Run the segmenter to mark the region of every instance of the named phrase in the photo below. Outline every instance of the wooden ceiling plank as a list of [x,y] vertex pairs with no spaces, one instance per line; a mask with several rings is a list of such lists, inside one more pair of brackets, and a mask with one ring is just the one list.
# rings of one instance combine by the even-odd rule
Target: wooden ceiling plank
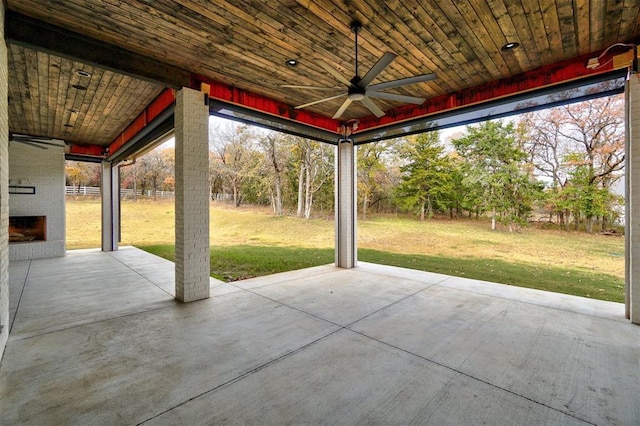
[[[161,82],[173,87],[189,86],[191,79],[190,73],[182,69],[144,55],[125,50],[103,41],[106,30],[98,31],[94,40],[89,37],[96,32],[90,28],[96,27],[103,28],[99,25],[89,26],[86,32],[90,35],[85,35],[67,30],[59,26],[55,26],[10,12],[5,34],[10,42],[56,53],[68,58],[81,59],[85,62],[115,70],[121,73],[154,82]],[[77,20],[86,21],[86,6],[74,16],[72,12],[61,14],[55,14],[55,24],[66,26],[59,21],[69,20],[67,27],[73,27]],[[73,4],[70,2],[65,2],[65,6]],[[165,58],[170,57],[167,50]],[[62,18],[57,17],[62,14]]]
[[[318,55],[318,49],[308,49],[305,43],[301,43],[298,39],[307,38],[312,45],[320,46],[322,38],[315,34],[320,31],[312,31],[308,34],[302,35],[290,29],[282,30],[283,25],[267,15],[268,9],[268,4],[278,4],[274,2],[260,3],[262,9],[259,13],[262,19],[253,18],[240,8],[243,3],[238,1],[238,7],[230,6],[224,17],[231,20],[226,23],[230,26],[235,27],[242,25],[243,20],[251,19],[252,25],[255,24],[260,34],[247,34],[247,37],[257,38],[261,44],[273,44],[279,46],[281,56],[276,60],[283,64],[285,60],[292,57],[299,58],[301,63],[295,70],[287,70],[286,74],[277,75],[281,80],[281,84],[291,83],[292,79],[302,83],[310,84],[330,85],[336,83],[325,73],[321,72],[317,66],[313,66],[312,60],[305,61],[304,58],[311,58]],[[345,58],[353,55],[350,46],[338,46],[334,48],[325,55],[328,60],[343,62]],[[216,10],[210,10],[211,5],[204,6],[198,2],[198,12],[205,14],[209,17],[219,19],[216,15]],[[244,28],[238,28],[239,33],[247,32]],[[297,74],[296,71],[304,68],[305,72]],[[327,46],[326,37],[322,43]],[[313,37],[308,36],[313,33]],[[241,85],[246,89],[246,85]]]
[[579,52],[576,37],[575,26],[576,28],[576,17],[574,14],[573,0],[556,0],[557,12],[557,17],[560,27],[560,31],[564,54],[564,57],[572,57],[579,56]]
[[[429,62],[441,62],[433,67],[431,73],[445,68],[441,55],[443,50],[459,67],[453,69],[459,77],[470,83],[483,81],[482,75],[488,71],[460,35],[453,32],[453,23],[435,9],[428,11],[422,7],[417,6],[410,11],[404,2],[394,1],[389,3],[394,9],[396,14],[407,26],[410,33],[408,38],[415,46],[430,45],[436,56],[429,58]],[[451,89],[459,87],[461,83],[455,83]],[[411,32],[416,34],[416,40],[412,39]],[[433,43],[438,39],[442,39],[443,43]]]
[[[368,69],[376,63],[383,53],[389,50],[386,46],[378,47],[370,46],[366,41],[368,37],[364,36],[367,30],[365,27],[358,40],[359,66],[358,72],[361,77],[365,75]],[[343,44],[349,52],[347,61],[339,67],[344,69],[343,75],[347,78],[351,78],[355,72],[354,66],[355,58],[354,44],[355,38],[349,27],[351,18],[345,13],[336,21],[336,25],[343,31],[346,31]],[[406,77],[407,75],[395,70],[392,63],[377,79],[383,79],[392,80]],[[308,18],[322,22],[322,26],[326,26],[326,19],[309,11],[306,7],[296,6],[296,11],[305,11],[304,18],[300,16],[300,20]],[[346,118],[355,111],[360,111],[359,114],[370,114],[370,112],[359,104],[354,104],[346,114],[342,117]],[[335,111],[340,107],[337,101],[336,101],[327,103],[331,106],[330,114],[334,115]],[[393,107],[393,103],[383,102],[378,102],[385,108]],[[281,5],[280,8],[286,11],[286,5]],[[327,12],[320,9],[321,14]],[[335,39],[335,36],[330,36],[330,39]],[[397,58],[401,62],[404,58]],[[296,29],[302,26],[295,26]],[[344,39],[341,34],[340,39]]]
[[59,96],[58,89],[59,72],[61,68],[62,58],[56,56],[48,55],[49,64],[47,72],[47,84],[48,96],[47,103],[49,120],[48,121],[47,134],[52,135],[56,133],[56,129],[55,125],[57,121],[57,100]]
[[538,68],[543,65],[541,57],[537,54],[537,50],[534,36],[529,25],[525,12],[520,2],[514,2],[506,1],[506,7],[517,32],[518,41],[521,45],[520,50],[527,56],[530,68],[530,70]]
[[55,115],[56,119],[56,131],[54,134],[59,138],[65,140],[70,136],[70,129],[65,127],[67,116],[65,108],[67,101],[67,94],[71,79],[72,65],[72,61],[65,59],[63,59],[59,70],[57,70],[58,86],[58,94],[56,106],[55,105],[56,111]]
[[[457,9],[464,18],[467,25],[474,30],[482,42],[483,49],[486,53],[487,58],[493,61],[499,69],[501,75],[512,75],[517,73],[517,69],[507,62],[501,54],[501,47],[506,41],[502,32],[499,27],[495,24],[491,10],[489,10],[484,1],[474,1],[473,3],[463,2],[456,2]],[[465,25],[461,23],[458,25]]]
[[614,44],[618,39],[618,33],[622,18],[624,5],[624,0],[609,0],[605,2],[606,6],[605,14],[609,23],[609,24],[605,26],[604,39],[605,44],[608,45]]
[[[105,116],[111,116],[112,111],[120,101],[120,98],[124,96],[126,91],[121,82],[126,77],[115,73],[112,79],[112,83],[115,87],[105,100],[104,107],[102,113]],[[108,129],[109,124],[106,122],[101,122],[96,128],[95,133],[99,135],[102,134],[107,134],[116,135],[122,132],[122,131],[129,123],[124,124],[120,129]]]
[[[235,52],[234,54],[240,60],[245,63],[246,69],[241,70],[234,75],[229,73],[223,74],[220,69],[230,70],[238,66],[227,65],[221,61],[220,66],[214,75],[203,65],[200,70],[203,75],[229,83],[237,83],[242,80],[240,77],[244,77],[264,73],[264,69],[273,69],[272,63],[264,62],[280,55],[284,64],[285,58],[290,58],[292,55],[279,46],[280,52],[274,52],[269,50],[269,46],[275,46],[279,43],[269,43],[269,37],[249,33],[241,27],[241,23],[231,22],[226,21],[225,25],[237,29],[240,33],[250,35],[265,47],[259,51],[262,57],[254,57],[254,61],[248,61],[254,53],[250,51],[246,51],[246,47],[252,41],[248,39],[241,40],[244,36],[234,38],[234,43],[238,43],[245,46],[246,54]],[[279,87],[274,88],[272,84],[265,84],[264,88],[257,88],[253,87],[252,90],[258,93],[262,93],[268,96],[276,97],[280,91]],[[325,80],[327,76],[319,73],[314,75],[315,68],[310,68],[310,82],[317,82],[324,78]],[[198,12],[204,15],[218,18],[214,11],[208,12],[204,5],[200,5]],[[289,74],[279,74],[282,83],[286,83],[291,81]],[[240,87],[247,88],[246,84],[240,84]],[[223,58],[228,55],[226,50]],[[277,41],[276,37],[271,39]]]
[[[362,77],[366,72],[379,58],[385,52],[390,50],[401,54],[396,59],[396,64],[391,64],[375,81],[391,80],[409,76],[398,74],[395,70],[398,62],[409,65],[408,71],[415,65],[405,60],[407,54],[403,54],[403,50],[393,41],[397,35],[384,32],[380,28],[381,20],[372,15],[372,7],[364,3],[358,4],[354,4],[341,7],[337,3],[332,11],[325,9],[324,13],[339,14],[345,21],[359,19],[363,25],[358,41],[359,59],[359,68],[358,73]],[[372,114],[361,102],[354,102],[342,116],[343,120]],[[392,108],[395,104],[388,101],[377,99],[375,104],[384,110]],[[348,62],[346,74],[350,76],[354,74],[353,62],[353,52],[352,59]],[[334,114],[341,107],[342,101],[338,100],[331,102]],[[354,45],[354,38],[351,34],[346,44]],[[379,37],[380,32],[391,37],[385,40]],[[342,25],[348,29],[348,25]],[[414,87],[412,94],[416,91]],[[378,45],[373,44],[377,41]]]
[[597,52],[604,44],[604,30],[605,32],[604,24],[606,21],[606,2],[599,0],[589,0],[590,10],[589,20],[590,38],[590,52]]
[[40,117],[40,124],[39,131],[41,135],[45,135],[49,134],[49,122],[53,119],[48,112],[52,110],[49,105],[49,98],[50,100],[49,91],[50,89],[48,75],[49,75],[50,63],[49,61],[50,55],[40,52],[36,52],[38,66],[37,77],[36,76],[39,91],[39,95],[38,104],[39,104],[38,113]]
[[[475,74],[482,79],[477,83],[485,82],[487,78],[500,78],[500,73],[498,67],[493,60],[489,60],[481,55],[482,49],[482,43],[476,35],[475,31],[470,30],[464,25],[459,25],[464,19],[460,14],[458,10],[452,2],[439,2],[429,1],[430,7],[427,11],[426,4],[428,3],[423,3],[423,7],[427,16],[431,19],[431,15],[433,14],[434,23],[429,27],[441,27],[445,37],[449,37],[450,34],[456,34],[459,39],[458,43],[462,46],[468,46],[464,53],[467,59],[475,57],[472,63],[475,64]],[[430,13],[432,11],[436,13]]]
[[579,55],[584,55],[592,52],[591,47],[591,36],[589,31],[590,19],[590,6],[588,1],[584,1],[582,2],[577,2],[574,8],[574,13],[576,21],[576,41]]
[[[374,51],[392,51],[401,55],[395,60],[406,66],[415,74],[423,73],[424,69],[412,64],[414,61],[420,64],[426,64],[431,72],[437,72],[439,76],[437,85],[420,87],[430,87],[429,97],[447,90],[454,90],[455,86],[451,86],[451,81],[456,81],[457,75],[451,69],[433,68],[438,66],[433,57],[442,58],[432,50],[432,46],[425,45],[423,49],[407,49],[407,40],[420,43],[418,36],[414,35],[412,30],[405,25],[398,23],[398,27],[394,27],[389,24],[387,14],[396,15],[392,10],[385,10],[386,5],[370,4],[354,4],[355,10],[350,13],[356,13],[366,18],[365,27],[366,31],[374,37],[361,37],[363,46],[372,46]],[[331,14],[335,13],[338,5],[326,0],[316,2]],[[372,44],[376,42],[380,43],[379,47]],[[443,49],[442,55],[449,55]],[[384,13],[380,13],[375,9],[381,9]],[[412,75],[405,75],[401,77],[408,77]],[[409,55],[413,56],[413,61]]]
[[151,90],[147,87],[147,83],[134,80],[127,78],[123,78],[120,82],[117,90],[122,90],[125,94],[113,107],[109,113],[113,115],[117,118],[118,122],[125,123],[125,126],[117,130],[116,134],[109,137],[112,142],[116,135],[122,133],[130,123],[134,121],[139,114],[139,112],[144,110],[157,96],[162,89],[158,92]]
[[538,0],[538,5],[539,5],[542,18],[542,23],[546,32],[546,37],[550,46],[552,61],[556,62],[562,60],[563,58],[576,56],[574,55],[569,55],[569,50],[565,51],[562,35],[560,29],[558,14],[555,2],[563,0]]
[[25,92],[25,96],[28,113],[26,115],[27,128],[29,129],[29,134],[39,136],[41,135],[40,128],[39,105],[39,94],[37,72],[38,67],[37,56],[37,52],[25,49],[24,52],[25,65],[27,72],[27,83],[24,88]]
[[622,9],[622,15],[619,26],[617,26],[618,32],[616,39],[621,40],[625,40],[628,42],[635,41],[637,44],[640,40],[633,40],[634,37],[637,37],[637,30],[640,19],[640,2],[633,0],[625,0]]
[[526,1],[522,3],[526,15],[530,19],[528,19],[531,31],[534,35],[536,46],[536,54],[542,58],[543,65],[552,63],[552,54],[544,25],[542,15],[537,1]]
[[[414,52],[407,50],[405,46],[401,46],[393,37],[389,37],[383,28],[387,28],[379,20],[368,16],[363,22],[363,30],[359,37],[359,54],[361,66],[358,72],[363,75],[386,51],[393,51],[400,56],[378,77],[377,81],[399,79],[422,73],[428,68],[432,72],[435,66],[434,62],[423,53],[421,57],[416,57]],[[337,17],[339,18],[335,24],[349,32],[345,43],[350,51],[348,65],[344,67],[347,74],[352,75],[354,71],[353,66],[353,53],[354,37],[349,28],[350,21],[358,17],[365,17],[367,14],[371,15],[371,5],[359,5],[360,9],[339,8],[337,4],[327,1],[320,1],[308,6],[312,13],[329,22]],[[405,65],[406,72],[399,71],[398,63]],[[426,90],[433,90],[426,86]],[[406,37],[402,39],[406,43]]]
[[[86,67],[82,69],[90,73],[91,77],[80,77],[78,83],[88,88],[83,97],[76,96],[73,108],[78,111],[75,118],[74,131],[76,140],[91,143],[96,143],[95,135],[92,135],[92,131],[96,124],[104,120],[102,116],[98,117],[89,114],[90,107],[101,102],[103,95],[101,91],[101,81],[105,71],[91,67]],[[75,62],[74,69],[79,69],[83,64]],[[108,139],[107,134],[103,138]],[[78,96],[82,93],[78,91]]]
[[[334,46],[324,59],[330,62],[329,57],[340,58],[330,52],[343,52],[340,57],[348,59],[338,59],[335,65],[337,70],[347,76],[349,76],[354,72],[350,66],[353,62],[353,40],[348,28],[348,24],[338,22],[338,27],[347,33],[344,36],[345,43],[342,43],[338,40],[344,38],[341,36],[334,36],[330,38]],[[332,115],[336,108],[331,101],[309,109],[318,111],[322,110],[323,113]],[[256,13],[262,17],[261,13],[276,13],[278,10],[268,9],[262,9]],[[323,77],[328,82],[324,85],[335,85],[335,79],[331,78],[328,81],[326,72]],[[315,52],[311,53],[310,57],[316,57],[324,55],[324,52],[319,52],[316,48]],[[306,81],[297,77],[296,82],[298,83]],[[313,19],[319,19],[311,15],[307,15]],[[303,96],[306,94],[302,92],[299,96]],[[315,35],[317,31],[310,31]],[[277,33],[273,37],[278,38]],[[343,21],[347,21],[346,16]],[[323,22],[322,26],[327,26]],[[313,84],[313,81],[308,82]],[[298,104],[303,103],[299,101]],[[317,66],[315,68],[319,69]]]
[[[492,12],[498,27],[502,32],[505,42],[518,42],[522,46],[509,52],[503,52],[502,55],[508,63],[512,58],[517,61],[519,72],[523,72],[533,68],[529,60],[527,52],[512,15],[505,4],[504,0],[487,0],[488,7]],[[527,43],[531,43],[529,39]]]
[[10,46],[9,52],[11,56],[10,64],[14,68],[12,73],[18,80],[13,84],[9,84],[9,96],[11,100],[10,104],[14,107],[15,114],[9,117],[9,130],[15,133],[27,133],[26,118],[27,112],[25,109],[26,105],[24,97],[25,93],[23,87],[27,87],[27,72],[24,59],[24,49],[17,46]]

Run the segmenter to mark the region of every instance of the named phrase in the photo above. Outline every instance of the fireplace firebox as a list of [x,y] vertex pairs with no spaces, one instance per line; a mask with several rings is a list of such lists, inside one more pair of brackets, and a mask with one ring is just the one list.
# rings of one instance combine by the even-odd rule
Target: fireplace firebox
[[46,241],[46,216],[9,216],[9,242],[21,242],[42,241]]

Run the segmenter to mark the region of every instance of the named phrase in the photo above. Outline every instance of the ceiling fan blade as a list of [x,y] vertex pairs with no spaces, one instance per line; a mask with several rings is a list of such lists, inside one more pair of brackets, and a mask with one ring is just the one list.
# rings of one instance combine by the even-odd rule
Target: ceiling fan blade
[[430,74],[425,74],[396,80],[377,84],[369,86],[368,88],[375,91],[398,87],[433,80],[437,78],[437,76],[434,72]]
[[334,113],[333,119],[337,119],[341,117],[342,115],[346,110],[352,102],[352,100],[348,98],[347,98],[335,114]]
[[320,103],[331,100],[336,99],[343,96],[346,96],[346,92],[341,94],[337,95],[310,102],[305,104],[300,105],[295,107],[295,109],[299,109],[314,105]]
[[282,85],[279,87],[286,88],[310,90],[331,91],[344,90],[344,88],[330,87],[309,86],[301,85]]
[[320,66],[332,75],[340,82],[346,85],[347,86],[352,86],[351,82],[347,79],[339,72],[335,69],[329,64],[323,60],[320,59],[316,61]]
[[362,87],[366,87],[395,59],[397,55],[391,52],[386,52],[372,67],[367,73],[360,81],[358,85]]
[[371,99],[366,96],[360,101],[375,115],[379,118],[385,115],[384,111],[381,110]]
[[397,94],[389,93],[375,91],[371,91],[367,90],[366,95],[372,98],[375,98],[388,100],[420,105],[427,99],[422,98]]

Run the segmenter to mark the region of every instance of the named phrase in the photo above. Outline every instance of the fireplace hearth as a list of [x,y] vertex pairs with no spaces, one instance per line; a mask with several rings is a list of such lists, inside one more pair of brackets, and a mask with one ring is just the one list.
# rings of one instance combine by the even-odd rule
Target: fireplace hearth
[[46,241],[46,216],[9,216],[9,243],[40,241]]

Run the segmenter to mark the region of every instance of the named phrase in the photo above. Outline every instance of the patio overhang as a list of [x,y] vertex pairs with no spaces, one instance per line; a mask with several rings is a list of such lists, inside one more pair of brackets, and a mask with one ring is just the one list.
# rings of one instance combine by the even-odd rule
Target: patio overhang
[[[122,74],[132,78],[166,87],[153,101],[144,108],[108,146],[103,148],[84,140],[70,144],[69,157],[96,161],[100,158],[121,159],[145,148],[158,133],[149,131],[161,123],[150,123],[160,113],[169,117],[175,96],[171,90],[187,87],[208,92],[212,115],[305,137],[334,145],[342,137],[345,121],[295,107],[287,103],[249,89],[240,88],[129,50],[16,12],[7,11],[6,39],[12,44]],[[524,72],[430,98],[421,105],[405,105],[389,108],[381,118],[370,114],[346,121],[358,123],[350,133],[357,145],[410,134],[458,126],[494,118],[498,118],[565,103],[623,92],[628,70],[637,67],[637,54],[630,44],[622,44],[612,49],[604,49],[546,65]],[[603,63],[595,67],[589,64],[596,57]],[[117,152],[127,142],[127,150]],[[162,123],[161,128],[166,128],[168,123]]]

